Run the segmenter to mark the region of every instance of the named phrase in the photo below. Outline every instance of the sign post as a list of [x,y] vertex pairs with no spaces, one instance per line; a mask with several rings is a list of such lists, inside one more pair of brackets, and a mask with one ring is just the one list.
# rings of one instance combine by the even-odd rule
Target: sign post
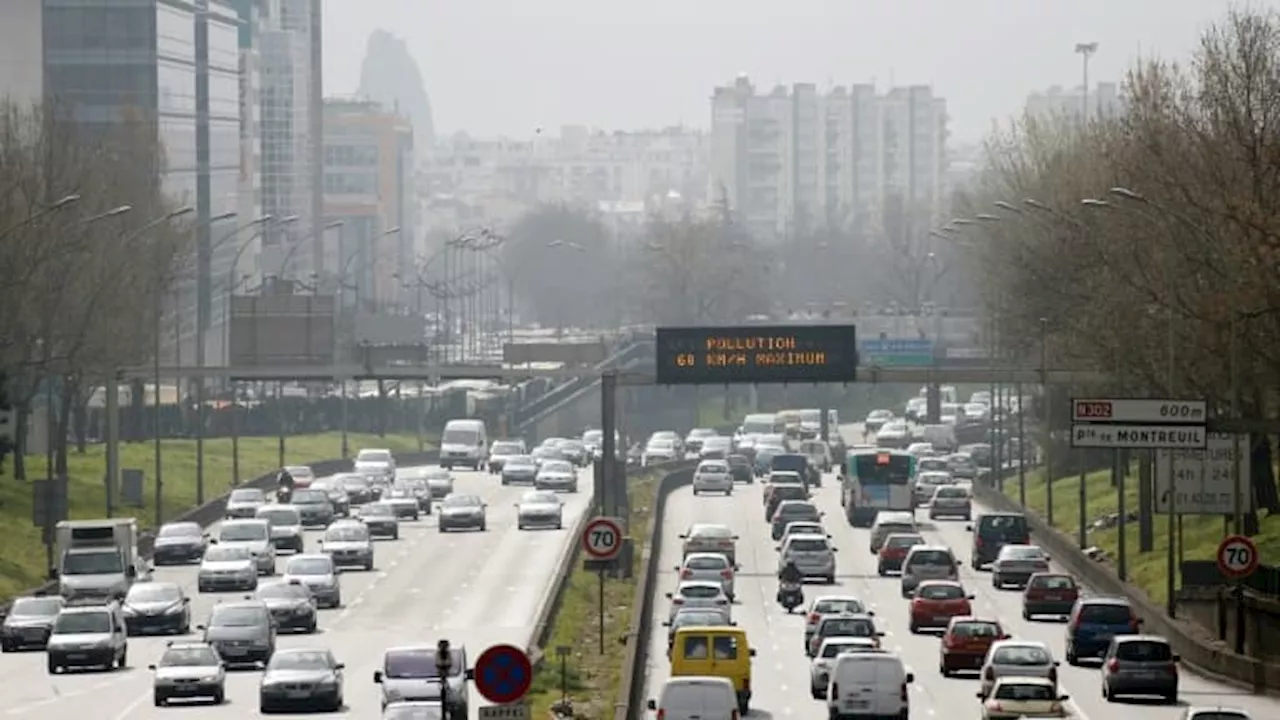
[[488,647],[476,660],[472,673],[472,678],[479,693],[495,706],[481,709],[480,717],[489,720],[527,720],[530,716],[528,705],[520,702],[528,694],[533,678],[533,670],[531,662],[524,650],[508,644],[501,644]]
[[1216,560],[1219,571],[1222,575],[1232,581],[1235,604],[1235,619],[1234,650],[1239,654],[1244,654],[1245,642],[1246,608],[1244,594],[1244,580],[1256,572],[1260,563],[1260,557],[1257,546],[1250,537],[1236,534],[1227,536],[1219,543],[1216,554]]
[[619,558],[625,537],[620,519],[611,517],[594,517],[584,525],[581,538],[582,548],[587,557],[586,563],[587,569],[594,569],[598,574],[598,651],[601,656],[605,654],[605,591],[606,571]]

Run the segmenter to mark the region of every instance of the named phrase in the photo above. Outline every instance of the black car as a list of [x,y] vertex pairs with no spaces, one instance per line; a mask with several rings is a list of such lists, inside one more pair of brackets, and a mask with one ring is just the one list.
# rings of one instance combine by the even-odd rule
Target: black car
[[730,469],[731,476],[735,482],[739,482],[750,484],[754,482],[754,472],[751,461],[747,456],[737,453],[727,455],[726,460]]
[[388,503],[374,502],[366,505],[359,514],[359,520],[364,523],[371,537],[388,537],[394,540],[399,540],[399,520],[394,510]]
[[259,599],[220,603],[214,606],[207,625],[197,626],[203,633],[203,640],[214,647],[227,665],[242,665],[267,664],[275,652],[276,642],[276,629],[266,604]]
[[278,630],[311,633],[315,633],[318,627],[317,606],[315,598],[305,583],[298,581],[289,581],[260,585],[253,597],[265,603]]
[[148,582],[132,584],[123,601],[122,606],[128,636],[152,634],[186,634],[190,632],[191,622],[190,598],[186,596],[181,586],[171,582]]
[[769,468],[770,472],[777,471],[788,471],[795,472],[803,479],[806,484],[817,487],[821,487],[822,474],[821,469],[811,464],[806,455],[795,453],[785,453],[771,456]]
[[260,683],[259,696],[260,713],[265,714],[278,711],[303,709],[337,712],[344,708],[344,665],[336,660],[328,650],[311,648],[290,648],[275,654],[267,664]]
[[336,513],[327,491],[321,488],[296,489],[292,494],[291,503],[298,509],[303,525],[307,527],[325,527],[335,519]]
[[362,505],[375,500],[373,489],[369,483],[363,476],[357,475],[345,475],[341,477],[342,487],[347,493],[350,505]]
[[992,512],[979,515],[974,523],[966,528],[973,533],[973,541],[971,557],[971,568],[978,570],[994,562],[1003,546],[1013,544],[1030,544],[1030,535],[1026,517],[1020,513],[1010,513]]
[[186,564],[200,562],[208,543],[202,527],[196,522],[175,522],[162,525],[154,541],[153,562],[156,566],[176,564]]
[[0,626],[0,651],[11,652],[24,649],[44,649],[55,620],[66,602],[59,596],[18,597],[13,603]]

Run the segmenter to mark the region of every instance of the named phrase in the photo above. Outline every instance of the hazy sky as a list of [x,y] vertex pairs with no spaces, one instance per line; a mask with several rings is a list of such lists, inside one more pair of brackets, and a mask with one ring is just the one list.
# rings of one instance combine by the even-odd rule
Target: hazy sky
[[[948,102],[953,137],[976,141],[990,126],[992,119],[1018,114],[1028,94],[1055,85],[1079,85],[1081,60],[1073,51],[1074,43],[1096,41],[1101,45],[1090,66],[1092,79],[1117,80],[1139,54],[1181,59],[1190,57],[1200,31],[1234,5],[1224,0],[643,0],[325,0],[325,81],[327,94],[354,93],[368,33],[379,26],[405,38],[425,77],[439,134],[464,129],[473,134],[527,136],[539,127],[554,129],[563,124],[585,124],[610,129],[634,129],[679,124],[708,127],[710,90],[744,72],[765,89],[776,83],[815,82],[821,86],[871,81],[880,86],[930,83]],[[1249,7],[1280,7],[1280,0],[1255,0]]]

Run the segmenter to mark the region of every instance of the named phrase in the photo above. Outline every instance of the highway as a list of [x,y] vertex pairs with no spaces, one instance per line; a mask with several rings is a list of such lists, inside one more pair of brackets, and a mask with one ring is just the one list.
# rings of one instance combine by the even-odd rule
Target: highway
[[[277,647],[327,647],[346,665],[345,694],[350,717],[380,718],[380,693],[372,678],[387,647],[419,643],[434,645],[441,637],[466,646],[471,663],[489,645],[505,642],[525,647],[532,638],[534,620],[566,543],[574,541],[568,528],[588,507],[591,484],[589,471],[579,482],[584,492],[565,496],[565,530],[517,531],[515,502],[528,487],[502,487],[495,475],[455,470],[455,492],[478,493],[488,504],[488,531],[438,533],[435,514],[402,523],[399,541],[377,541],[374,572],[349,571],[342,574],[344,608],[320,611],[320,632],[314,635],[280,634]],[[5,697],[5,714],[11,717],[97,718],[119,720],[181,716],[185,718],[237,718],[257,714],[259,671],[229,671],[226,704],[219,706],[196,705],[165,708],[153,707],[151,665],[171,637],[136,637],[129,640],[129,668],[113,671],[47,675],[42,651],[0,654],[0,697]],[[154,579],[181,583],[192,597],[193,624],[202,624],[219,598],[240,598],[236,593],[196,594],[196,566],[157,568]],[[472,686],[470,700],[473,719],[484,703]],[[319,531],[307,531],[307,551],[314,550]],[[282,571],[287,555],[282,555],[276,565]]]
[[[788,716],[821,717],[825,710],[822,701],[811,699],[809,688],[809,662],[802,652],[803,614],[789,615],[775,602],[777,557],[763,513],[760,483],[751,485],[739,485],[732,497],[702,496],[695,499],[688,487],[680,489],[667,503],[650,650],[648,657],[646,698],[656,698],[669,674],[665,630],[669,602],[661,595],[674,589],[678,581],[673,568],[680,562],[680,534],[693,522],[723,523],[738,532],[737,557],[742,567],[736,578],[737,601],[732,616],[754,647],[752,717]],[[838,550],[838,578],[836,586],[805,585],[806,598],[830,594],[853,594],[874,610],[885,647],[900,653],[917,679],[910,691],[912,718],[980,717],[977,677],[943,678],[938,670],[939,638],[935,635],[912,635],[908,630],[907,601],[900,597],[898,578],[877,577],[874,557],[868,551],[868,530],[851,528],[843,518],[835,476],[828,476],[814,495]],[[1062,660],[1065,621],[1022,621],[1020,592],[993,590],[988,573],[977,573],[968,566],[971,537],[961,520],[928,521],[923,511],[917,515],[927,541],[949,545],[963,562],[961,580],[975,597],[975,615],[999,619],[1014,637],[1047,642],[1060,662],[1060,684],[1071,699],[1068,708],[1080,720],[1104,720],[1122,713],[1131,720],[1176,720],[1183,708],[1139,702],[1110,704],[1102,699],[1097,667],[1070,667]],[[1180,684],[1180,704],[1240,706],[1259,718],[1280,718],[1280,698],[1253,695],[1244,690],[1197,675],[1184,668]],[[861,427],[841,427],[850,442],[861,437]]]

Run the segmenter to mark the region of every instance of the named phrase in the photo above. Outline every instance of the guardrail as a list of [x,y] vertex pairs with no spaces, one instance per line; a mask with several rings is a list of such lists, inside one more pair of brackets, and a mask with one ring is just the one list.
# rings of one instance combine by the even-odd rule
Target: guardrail
[[[195,522],[205,528],[224,518],[229,492],[171,519],[168,522]],[[309,466],[318,478],[352,470],[354,462],[350,459],[332,459],[302,464]],[[398,465],[409,466],[435,463],[438,457],[438,451],[421,452],[394,453]],[[152,530],[139,535],[137,552],[146,559],[151,558],[155,536]],[[240,485],[235,489],[248,488],[270,489],[275,482],[276,475],[272,473],[255,478]],[[27,590],[22,595],[56,591],[57,583],[51,580],[38,587]],[[6,614],[13,603],[11,599],[0,604],[0,615]]]
[[1038,544],[1061,565],[1087,585],[1102,593],[1127,597],[1144,621],[1144,630],[1167,638],[1185,663],[1205,674],[1224,678],[1242,684],[1256,692],[1280,689],[1280,665],[1237,654],[1224,643],[1211,636],[1209,630],[1172,619],[1140,589],[1120,579],[1109,564],[1090,559],[1078,547],[1077,540],[1049,525],[1035,512],[1022,506],[994,488],[977,483],[973,486],[975,499],[994,510],[1023,513]]

